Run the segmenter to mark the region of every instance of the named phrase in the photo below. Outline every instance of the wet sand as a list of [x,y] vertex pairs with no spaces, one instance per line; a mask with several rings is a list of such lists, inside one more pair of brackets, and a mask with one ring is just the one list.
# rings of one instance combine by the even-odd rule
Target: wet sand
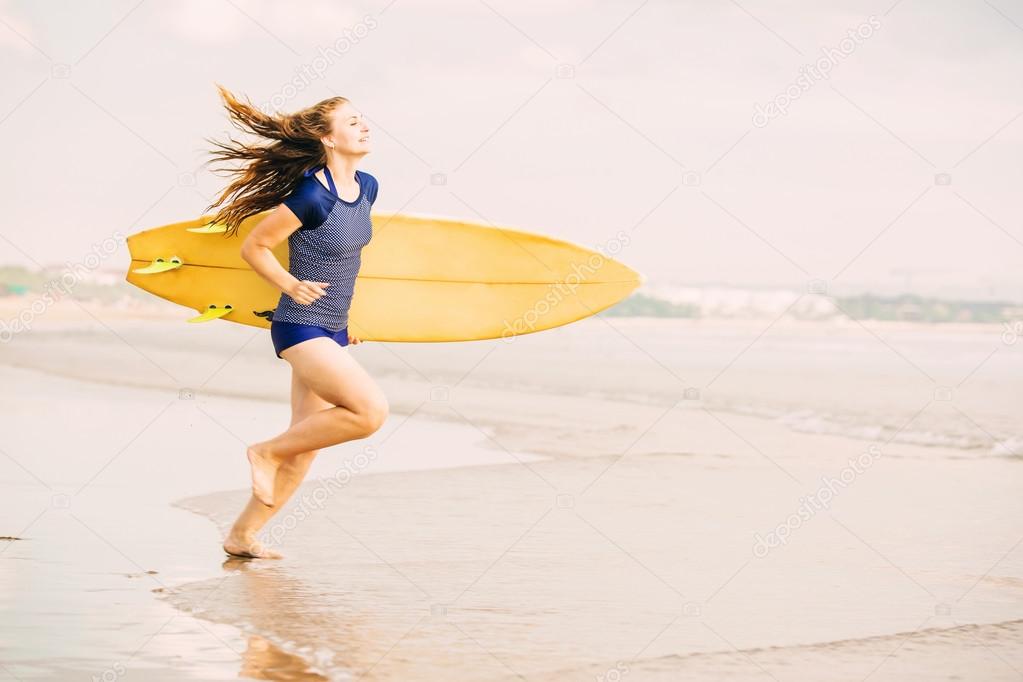
[[[863,679],[900,646],[897,664],[877,671],[876,679],[929,679],[953,666],[983,666],[983,679],[1011,679],[1021,663],[1023,588],[1015,555],[988,571],[1014,542],[1009,519],[1018,512],[1016,462],[1000,461],[981,474],[970,461],[924,459],[909,446],[885,455],[838,495],[831,507],[792,531],[786,543],[761,554],[752,538],[785,520],[798,504],[802,487],[756,454],[633,453],[620,460],[603,457],[361,477],[300,521],[285,524],[281,544],[291,552],[284,564],[247,565],[219,587],[216,601],[202,601],[201,615],[218,622],[244,622],[273,641],[314,661],[341,680],[347,672],[370,679],[437,679],[455,667],[468,679],[585,679],[625,666],[633,679],[676,679],[683,673],[716,679],[736,671],[754,678],[763,666],[779,679]],[[221,494],[186,500],[183,504],[224,524],[242,497]],[[812,489],[821,471],[782,454],[775,462]],[[188,612],[212,585],[201,581],[166,596]],[[736,428],[761,442],[771,440],[771,429],[736,420]],[[824,435],[817,443],[837,456],[859,454]],[[935,655],[943,644],[959,650],[962,662]],[[693,417],[686,421],[694,431],[712,427]]]
[[13,679],[63,679],[75,675],[188,679],[507,679],[1016,679],[1023,668],[1023,565],[1017,400],[1010,399],[1023,376],[1019,348],[1000,345],[998,327],[877,327],[906,360],[861,329],[779,322],[750,347],[769,322],[594,320],[510,343],[364,346],[354,349],[391,398],[392,416],[378,435],[325,452],[291,504],[267,528],[265,537],[288,557],[280,562],[224,561],[218,539],[247,496],[242,446],[287,426],[287,366],[272,355],[265,332],[233,325],[184,325],[172,319],[119,319],[102,324],[54,315],[2,348],[7,457],[0,458],[2,534],[24,538],[0,544],[3,672]]

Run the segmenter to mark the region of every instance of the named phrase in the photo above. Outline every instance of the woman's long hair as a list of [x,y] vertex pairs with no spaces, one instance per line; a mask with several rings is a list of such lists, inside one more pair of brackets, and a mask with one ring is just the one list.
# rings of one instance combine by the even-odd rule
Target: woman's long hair
[[271,140],[270,144],[250,144],[237,141],[229,136],[229,144],[204,138],[218,149],[209,153],[213,158],[202,166],[219,161],[233,162],[230,167],[213,169],[235,177],[215,202],[206,207],[204,214],[220,205],[212,221],[227,226],[226,236],[234,236],[245,218],[277,206],[289,195],[306,171],[324,164],[326,159],[321,138],[331,133],[333,110],[348,100],[342,97],[332,97],[292,114],[266,114],[248,101],[242,103],[223,86],[216,84],[232,123],[242,131]]

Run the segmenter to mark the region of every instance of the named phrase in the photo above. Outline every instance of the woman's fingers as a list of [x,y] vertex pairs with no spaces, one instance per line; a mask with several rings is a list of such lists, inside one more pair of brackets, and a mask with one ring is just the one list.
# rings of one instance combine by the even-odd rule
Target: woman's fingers
[[[301,304],[309,305],[325,294],[324,289],[331,283],[305,280],[301,280],[296,287],[292,299]],[[359,344],[363,341],[352,334],[348,334],[349,344]]]
[[325,294],[324,290],[329,283],[314,282],[310,281],[305,281],[306,288],[317,298]]
[[307,306],[325,294],[324,288],[331,284],[328,282],[320,282],[301,280],[295,293],[294,300]]

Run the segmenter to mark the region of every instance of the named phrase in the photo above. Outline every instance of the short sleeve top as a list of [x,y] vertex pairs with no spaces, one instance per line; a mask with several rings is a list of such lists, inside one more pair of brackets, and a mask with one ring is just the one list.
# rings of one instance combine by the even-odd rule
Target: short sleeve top
[[372,238],[371,208],[377,197],[378,184],[375,177],[363,171],[355,171],[360,194],[352,201],[340,199],[329,170],[325,170],[330,188],[325,187],[314,175],[323,165],[306,172],[294,189],[282,202],[301,221],[301,225],[289,237],[289,272],[298,279],[331,283],[321,297],[309,305],[297,303],[283,291],[271,320],[319,326],[336,333],[347,326],[349,309],[354,293],[355,281],[361,266],[361,250]]
[[[336,192],[328,189],[315,177],[315,173],[325,167],[321,166],[305,172],[303,178],[288,197],[282,201],[301,221],[301,230],[314,229],[324,223],[335,203],[339,202],[344,204],[355,205],[365,196],[371,207],[376,200],[378,185],[376,178],[368,173],[356,170],[356,177],[360,184],[360,196],[353,202],[346,202],[339,197]],[[332,178],[328,181],[333,184]]]

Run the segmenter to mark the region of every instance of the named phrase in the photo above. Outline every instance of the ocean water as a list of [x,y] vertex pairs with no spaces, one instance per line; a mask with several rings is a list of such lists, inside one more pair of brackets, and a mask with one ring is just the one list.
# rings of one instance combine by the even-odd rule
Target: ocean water
[[[371,343],[358,349],[358,356],[385,387],[393,385],[399,400],[407,383],[426,393],[436,388],[462,387],[522,392],[546,398],[582,397],[635,404],[705,408],[775,420],[796,432],[825,433],[958,448],[975,456],[1019,457],[1023,452],[1023,405],[1016,390],[1023,378],[1023,340],[1000,325],[930,324],[833,321],[606,318],[599,316],[556,329],[499,341],[439,344],[388,344],[386,349]],[[5,349],[5,362],[60,375],[135,386],[172,387],[191,381],[209,395],[287,400],[287,365],[273,356],[268,332],[238,325],[202,326],[162,320],[127,320],[116,323],[120,341],[98,324],[76,325],[69,335],[61,325],[17,337]],[[159,367],[181,368],[172,379]],[[140,352],[126,352],[127,343]]]
[[717,321],[613,318],[566,327],[547,336],[521,337],[497,348],[485,371],[468,375],[463,382],[525,392],[587,397],[649,405],[669,405],[681,400],[681,407],[704,408],[773,419],[796,432],[825,433],[878,440],[952,447],[980,456],[1023,456],[1023,401],[1018,400],[1018,388],[1023,380],[1023,342],[998,325],[938,325],[857,323],[849,321],[806,323],[791,321]]

